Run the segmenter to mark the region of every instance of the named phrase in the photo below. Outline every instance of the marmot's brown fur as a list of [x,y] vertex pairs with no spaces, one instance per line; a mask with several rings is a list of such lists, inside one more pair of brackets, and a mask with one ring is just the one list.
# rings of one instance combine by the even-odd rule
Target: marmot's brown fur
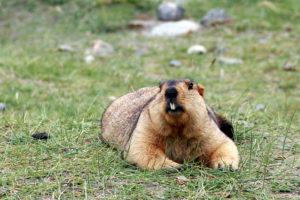
[[163,82],[157,87],[146,87],[125,95],[117,99],[107,108],[102,117],[101,124],[101,138],[108,143],[124,153],[124,157],[129,163],[136,164],[140,167],[149,169],[172,168],[179,168],[184,161],[198,160],[205,163],[212,168],[224,168],[229,165],[232,169],[237,169],[239,162],[239,156],[237,148],[233,141],[233,129],[231,123],[220,115],[215,114],[213,110],[204,102],[204,87],[196,83],[190,79],[181,79],[179,80],[171,80]]

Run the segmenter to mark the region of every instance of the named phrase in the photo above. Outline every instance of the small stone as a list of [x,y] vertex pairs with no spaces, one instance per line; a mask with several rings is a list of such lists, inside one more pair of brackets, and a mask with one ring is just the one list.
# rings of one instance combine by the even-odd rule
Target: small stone
[[219,57],[218,60],[218,62],[228,64],[243,64],[243,61],[242,60],[233,58]]
[[187,52],[189,54],[205,54],[207,51],[205,47],[201,45],[194,45],[190,47]]
[[108,96],[109,100],[113,101],[117,99],[117,97],[113,96],[109,96],[109,98]]
[[217,26],[215,25],[230,23],[232,20],[229,16],[224,9],[212,9],[214,10],[210,10],[200,21],[201,24],[205,26]]
[[158,12],[158,19],[164,21],[176,21],[182,19],[182,18],[184,14],[184,7],[178,4],[171,2],[167,2],[159,5],[157,12]]
[[183,185],[185,184],[190,180],[188,179],[184,176],[180,176],[176,177],[175,182],[179,185]]
[[255,109],[256,111],[260,111],[265,109],[265,106],[262,104],[258,104]]
[[46,132],[38,132],[34,134],[31,136],[35,139],[44,140],[46,140],[50,138],[50,134],[49,136]]
[[285,63],[285,64],[283,68],[284,71],[296,71],[296,63],[289,62]]
[[144,55],[149,54],[149,51],[145,49],[139,49],[137,50],[136,50],[135,54],[139,56],[143,56]]
[[59,52],[60,51],[67,51],[71,52],[75,50],[69,45],[65,44],[61,45],[58,47]]
[[153,28],[150,33],[150,36],[180,36],[189,34],[195,32],[199,29],[199,24],[193,21],[189,20],[180,20],[182,21],[174,22],[168,22],[162,23],[154,27]]
[[4,103],[0,103],[0,112],[6,111],[5,110],[5,104]]
[[88,63],[90,63],[94,61],[95,59],[93,55],[87,55],[85,58],[85,62]]
[[111,56],[114,52],[114,48],[109,44],[101,40],[97,40],[93,42],[92,43],[86,50],[85,53],[87,56],[90,55],[94,56],[95,57],[104,57]]
[[177,67],[181,66],[181,62],[177,60],[173,60],[169,62],[169,66],[173,67]]

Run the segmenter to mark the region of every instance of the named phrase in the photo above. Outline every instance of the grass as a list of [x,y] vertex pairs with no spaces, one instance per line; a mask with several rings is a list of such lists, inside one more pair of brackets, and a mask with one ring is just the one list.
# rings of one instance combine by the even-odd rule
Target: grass
[[[295,1],[200,1],[190,1],[186,5],[186,16],[198,20],[209,10],[216,7],[223,7],[234,19],[233,23],[224,27],[211,28],[185,37],[175,38],[150,38],[143,36],[140,32],[126,29],[126,25],[131,18],[141,12],[155,13],[155,5],[150,3],[140,6],[128,3],[116,4],[106,4],[101,2],[59,1],[7,1],[1,0],[0,5],[0,102],[6,103],[6,111],[0,113],[0,199],[7,199],[167,199],[298,199],[300,195],[299,168],[300,79],[299,69],[290,72],[282,70],[286,62],[296,62],[299,66],[299,27],[297,23],[300,7]],[[98,141],[100,116],[110,101],[110,96],[119,96],[138,88],[156,84],[162,80],[182,77],[192,78],[206,87],[206,99],[216,110],[232,120],[236,130],[236,140],[241,156],[240,170],[233,172],[223,172],[206,168],[194,163],[186,163],[184,169],[178,172],[141,170],[129,165],[121,159],[120,153]],[[90,64],[84,63],[84,50],[94,39],[101,39],[113,45],[116,51],[112,57],[98,59]],[[244,65],[225,65],[217,62],[212,65],[212,60],[218,57],[213,50],[215,46],[229,49],[223,56],[243,59]],[[192,44],[203,44],[209,51],[205,56],[195,56],[187,55],[186,51]],[[31,134],[44,130],[52,136],[48,141],[39,141],[32,139]],[[61,52],[56,49],[61,44],[70,44],[75,48],[75,52]],[[180,60],[183,64],[178,68],[169,67],[168,62],[174,59]],[[147,49],[150,53],[141,57],[134,53],[138,49]],[[181,184],[175,178],[182,175],[190,180]],[[258,104],[264,104],[265,110],[254,110]],[[292,31],[286,32],[288,26]]]

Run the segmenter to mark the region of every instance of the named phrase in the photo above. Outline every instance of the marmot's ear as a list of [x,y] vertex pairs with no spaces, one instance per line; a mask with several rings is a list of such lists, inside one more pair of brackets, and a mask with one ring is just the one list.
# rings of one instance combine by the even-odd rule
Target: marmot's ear
[[204,86],[203,86],[200,84],[196,85],[199,86],[197,88],[200,95],[204,98],[204,93],[205,89]]

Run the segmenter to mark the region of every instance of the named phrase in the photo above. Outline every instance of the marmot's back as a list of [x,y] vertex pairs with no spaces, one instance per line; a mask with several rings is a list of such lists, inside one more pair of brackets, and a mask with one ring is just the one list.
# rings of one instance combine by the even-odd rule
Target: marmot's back
[[117,99],[110,105],[106,109],[102,116],[101,125],[101,133],[100,137],[105,141],[119,150],[123,150],[129,138],[130,134],[134,129],[141,112],[145,106],[151,99],[153,97],[158,93],[160,87],[145,87],[147,88],[142,88],[138,90],[127,94]]

